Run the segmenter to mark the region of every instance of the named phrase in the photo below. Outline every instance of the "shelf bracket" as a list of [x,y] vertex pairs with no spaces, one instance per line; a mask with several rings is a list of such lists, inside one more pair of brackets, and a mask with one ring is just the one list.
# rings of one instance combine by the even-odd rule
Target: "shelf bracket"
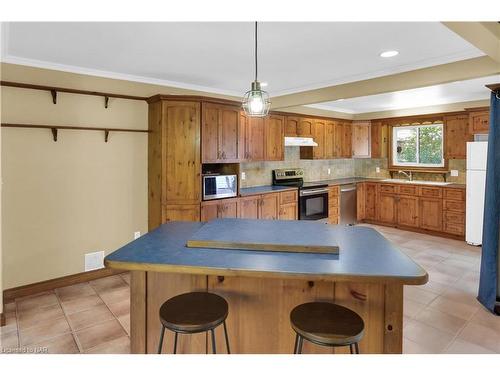
[[50,90],[51,92],[53,104],[57,104],[57,91],[55,90]]
[[108,107],[109,97],[107,96],[104,97],[105,101],[105,107],[107,110]]
[[51,128],[51,130],[53,137],[54,142],[57,142],[58,130],[57,128]]
[[108,141],[109,134],[109,130],[107,129],[105,129],[104,131],[105,139],[106,144]]

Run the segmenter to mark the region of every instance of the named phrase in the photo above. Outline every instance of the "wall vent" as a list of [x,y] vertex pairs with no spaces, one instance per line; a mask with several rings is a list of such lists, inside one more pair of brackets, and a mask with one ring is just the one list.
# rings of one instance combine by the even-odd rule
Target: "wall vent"
[[85,271],[90,271],[99,269],[104,267],[104,251],[97,251],[99,252],[94,252],[85,254]]

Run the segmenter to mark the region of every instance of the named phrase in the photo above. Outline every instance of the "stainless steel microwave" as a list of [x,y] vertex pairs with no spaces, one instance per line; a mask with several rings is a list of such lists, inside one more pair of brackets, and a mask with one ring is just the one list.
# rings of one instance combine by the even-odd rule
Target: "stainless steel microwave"
[[203,178],[203,200],[208,200],[224,198],[233,197],[237,197],[237,175],[204,175]]

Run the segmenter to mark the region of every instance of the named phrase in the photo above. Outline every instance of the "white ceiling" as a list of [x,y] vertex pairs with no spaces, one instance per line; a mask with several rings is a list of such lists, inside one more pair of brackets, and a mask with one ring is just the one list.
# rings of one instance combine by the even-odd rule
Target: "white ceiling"
[[[155,83],[185,88],[239,96],[248,89],[253,77],[253,23],[204,22],[188,23],[50,23],[14,23],[4,24],[3,35],[2,61],[103,76]],[[480,51],[437,22],[412,23],[327,22],[316,23],[264,22],[259,26],[259,79],[269,83],[267,89],[272,96],[365,79],[481,56]],[[399,55],[393,58],[382,58],[378,55],[385,50],[399,50]]]
[[413,108],[462,102],[489,99],[491,91],[484,86],[488,84],[496,83],[500,81],[500,75],[485,77],[420,88],[387,93],[353,98],[309,105],[308,107],[354,114],[400,109]]

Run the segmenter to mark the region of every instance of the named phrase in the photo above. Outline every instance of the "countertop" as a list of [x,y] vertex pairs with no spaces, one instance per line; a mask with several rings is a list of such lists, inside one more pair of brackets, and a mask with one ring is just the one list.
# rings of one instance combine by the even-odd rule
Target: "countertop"
[[267,185],[263,186],[260,186],[244,188],[240,188],[240,196],[248,196],[260,194],[293,190],[297,190],[297,187],[283,186],[278,186]]
[[[342,178],[326,180],[314,181],[308,181],[307,183],[325,184],[329,186],[335,186],[355,183],[366,182],[382,182],[398,184],[412,184],[410,183],[394,181],[383,181],[388,178],[379,178],[357,177],[351,177],[349,178]],[[294,187],[275,186],[269,185],[265,186],[261,186],[245,188],[240,188],[240,196],[246,196],[258,194],[262,194],[279,191],[298,189]],[[431,186],[451,188],[460,188],[465,189],[467,185],[463,184],[453,183],[446,185],[428,185],[419,183],[414,185],[425,186]]]
[[[284,221],[268,220],[266,225],[273,226],[277,232],[287,233],[293,242],[293,235],[300,236],[303,231],[318,232],[318,238],[323,238],[324,245],[337,244],[340,249],[339,254],[314,254],[237,250],[224,250],[204,248],[188,248],[184,245],[204,223],[196,222],[172,222],[165,224],[105,257],[105,266],[118,269],[228,276],[255,276],[275,278],[296,278],[316,280],[349,281],[412,284],[425,284],[428,278],[427,272],[374,229],[361,226],[333,226],[307,221]],[[227,221],[229,228],[233,219],[222,219]]]

